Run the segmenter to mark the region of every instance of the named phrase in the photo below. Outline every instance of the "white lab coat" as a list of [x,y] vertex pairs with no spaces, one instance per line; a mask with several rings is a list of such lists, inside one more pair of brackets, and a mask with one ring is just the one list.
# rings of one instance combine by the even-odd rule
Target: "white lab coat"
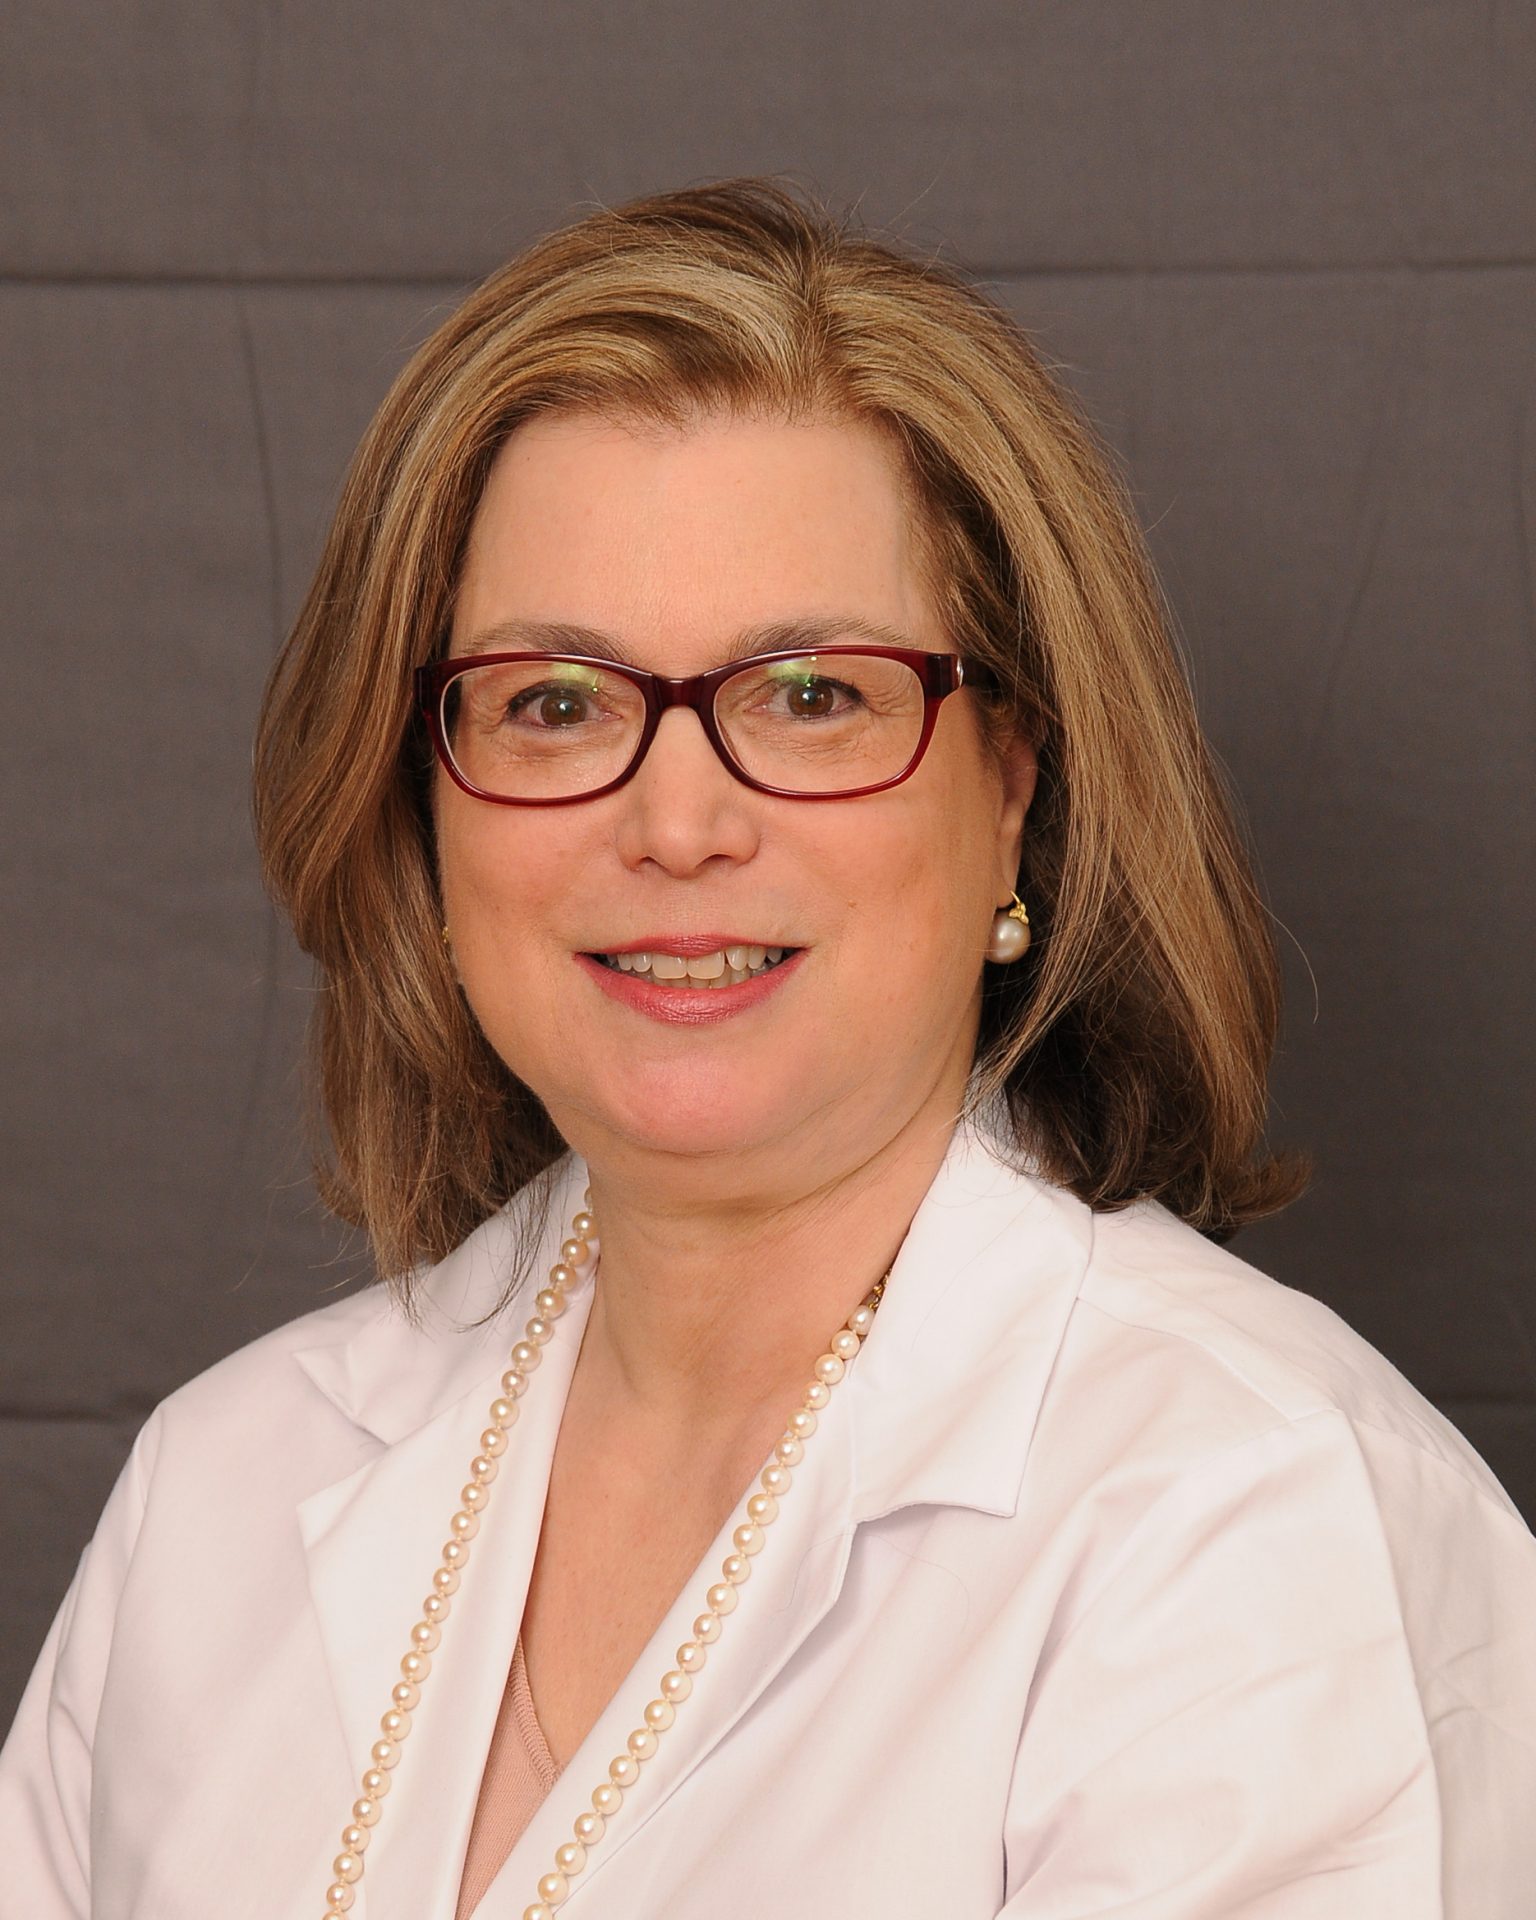
[[[1263,1276],[1149,1202],[1106,1216],[1001,1159],[964,1126],[909,1231],[869,1339],[833,1396],[719,1643],[561,1909],[581,1920],[1088,1920],[1529,1920],[1536,1911],[1536,1542],[1485,1463],[1388,1362],[1324,1306]],[[318,1920],[337,1842],[505,1359],[587,1178],[574,1156],[565,1160],[539,1261],[511,1314],[476,1330],[508,1272],[509,1215],[497,1215],[433,1272],[428,1323],[414,1328],[375,1290],[343,1299],[253,1344],[172,1395],[147,1423],[65,1599],[0,1762],[0,1911],[16,1920]],[[451,1920],[476,1795],[529,1578],[559,1418],[593,1290],[578,1291],[532,1382],[371,1849],[353,1920]],[[701,1609],[740,1514],[733,1515],[521,1839],[480,1910],[485,1920],[518,1920]]]

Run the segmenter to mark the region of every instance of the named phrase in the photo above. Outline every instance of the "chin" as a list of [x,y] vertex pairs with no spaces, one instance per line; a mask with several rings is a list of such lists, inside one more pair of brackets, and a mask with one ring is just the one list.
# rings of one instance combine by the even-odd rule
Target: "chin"
[[641,1151],[700,1157],[748,1153],[795,1129],[805,1111],[780,1076],[738,1069],[734,1072],[676,1061],[627,1066],[617,1080],[599,1089],[591,1088],[569,1104],[573,1114],[572,1141],[597,1129]]

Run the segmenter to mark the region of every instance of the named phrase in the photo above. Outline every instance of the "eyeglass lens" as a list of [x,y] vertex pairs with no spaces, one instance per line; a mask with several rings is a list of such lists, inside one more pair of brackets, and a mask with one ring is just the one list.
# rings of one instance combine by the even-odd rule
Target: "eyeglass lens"
[[[877,656],[841,653],[747,664],[718,687],[715,706],[717,728],[749,777],[793,792],[830,793],[879,784],[904,772],[922,735],[925,706],[923,684],[909,665]],[[545,659],[477,666],[453,678],[444,693],[443,731],[455,764],[467,782],[485,792],[517,799],[564,799],[605,786],[623,773],[634,754],[645,721],[645,699],[634,681],[589,663]]]

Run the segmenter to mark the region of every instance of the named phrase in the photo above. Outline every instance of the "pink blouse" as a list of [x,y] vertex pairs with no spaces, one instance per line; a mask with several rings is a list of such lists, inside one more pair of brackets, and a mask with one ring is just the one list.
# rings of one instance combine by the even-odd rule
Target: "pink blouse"
[[455,1920],[468,1920],[513,1847],[562,1771],[549,1749],[537,1719],[529,1683],[522,1640],[519,1634],[481,1785],[461,1882]]

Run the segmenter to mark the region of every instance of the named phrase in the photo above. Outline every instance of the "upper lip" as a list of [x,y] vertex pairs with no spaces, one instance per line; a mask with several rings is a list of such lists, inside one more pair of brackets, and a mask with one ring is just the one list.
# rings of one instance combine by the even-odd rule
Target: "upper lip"
[[659,951],[685,958],[702,957],[732,946],[777,946],[788,950],[793,943],[733,933],[707,933],[701,934],[657,933],[653,935],[586,951],[610,954]]

